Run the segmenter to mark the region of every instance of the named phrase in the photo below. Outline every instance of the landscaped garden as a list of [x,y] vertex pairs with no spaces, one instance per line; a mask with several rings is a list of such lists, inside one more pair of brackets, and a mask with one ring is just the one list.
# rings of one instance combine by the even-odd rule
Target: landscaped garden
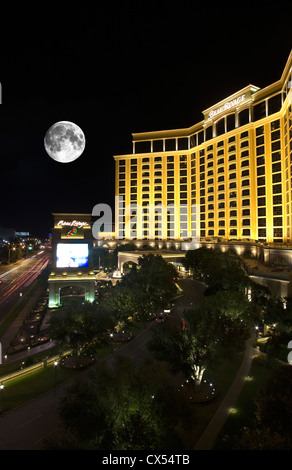
[[[268,291],[254,284],[244,271],[239,257],[197,250],[188,255],[186,266],[193,269],[194,278],[208,284],[202,304],[184,311],[182,319],[169,317],[165,322],[156,323],[150,344],[150,359],[139,370],[130,362],[121,362],[117,355],[114,368],[110,371],[102,360],[130,341],[156,317],[152,314],[169,305],[169,300],[177,295],[174,272],[155,255],[141,259],[139,269],[133,267],[118,285],[107,289],[107,295],[101,295],[97,303],[89,304],[70,300],[49,316],[50,336],[56,345],[49,353],[61,355],[57,365],[48,365],[29,377],[19,379],[5,386],[6,407],[19,402],[20,394],[12,387],[25,387],[25,381],[30,380],[32,397],[67,380],[80,377],[81,381],[74,382],[61,404],[61,416],[67,438],[46,443],[48,448],[100,449],[106,443],[108,449],[124,449],[156,448],[167,444],[169,448],[179,442],[181,449],[192,449],[223,399],[233,380],[241,363],[245,341],[255,324],[273,324],[268,337],[263,337],[260,328],[257,345],[263,352],[254,361],[240,397],[231,412],[224,428],[215,445],[216,449],[258,448],[271,446],[268,436],[270,431],[274,438],[274,448],[289,447],[290,441],[283,437],[284,429],[278,428],[277,432],[268,426],[264,404],[267,400],[267,387],[271,387],[281,406],[288,406],[280,392],[289,382],[289,375],[281,370],[279,359],[285,360],[283,347],[279,357],[279,347],[290,333],[289,321],[291,306],[289,299],[284,305],[281,299],[273,299]],[[83,434],[82,428],[88,412],[83,406],[91,400],[95,403],[89,434]],[[134,437],[144,424],[144,441]],[[165,441],[165,431],[172,428],[171,440]],[[173,408],[169,416],[164,415],[170,401]],[[264,430],[262,442],[258,435],[261,426]],[[62,358],[62,354],[69,350],[72,354]],[[116,390],[109,393],[111,382]],[[118,363],[123,369],[124,377],[118,369]],[[78,419],[71,418],[77,410]],[[23,400],[28,399],[27,391],[23,395]],[[275,393],[275,382],[280,393]],[[78,433],[78,442],[72,437]],[[96,427],[98,420],[104,425]],[[107,417],[102,410],[107,410]]]

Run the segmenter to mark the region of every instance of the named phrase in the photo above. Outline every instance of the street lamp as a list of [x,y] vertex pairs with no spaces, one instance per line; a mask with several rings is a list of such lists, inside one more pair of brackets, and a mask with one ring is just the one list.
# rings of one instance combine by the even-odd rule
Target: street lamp
[[8,250],[8,262],[10,265],[11,255],[11,250],[15,251],[15,248],[14,247],[10,247],[9,245]]
[[54,361],[54,366],[55,374],[54,372],[55,382],[55,386],[56,388],[57,380],[57,371],[58,361]]
[[0,411],[1,413],[3,409],[3,396],[4,384],[0,384],[1,396]]

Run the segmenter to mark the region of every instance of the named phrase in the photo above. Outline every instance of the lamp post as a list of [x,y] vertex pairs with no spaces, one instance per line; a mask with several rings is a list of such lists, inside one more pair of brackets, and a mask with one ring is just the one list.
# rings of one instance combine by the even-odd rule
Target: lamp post
[[11,255],[11,250],[15,251],[15,247],[10,247],[9,245],[8,252],[8,262],[10,265]]
[[56,388],[57,380],[57,371],[58,361],[54,361],[54,382]]
[[2,413],[3,407],[3,398],[4,384],[0,384],[1,396],[0,408],[0,412]]

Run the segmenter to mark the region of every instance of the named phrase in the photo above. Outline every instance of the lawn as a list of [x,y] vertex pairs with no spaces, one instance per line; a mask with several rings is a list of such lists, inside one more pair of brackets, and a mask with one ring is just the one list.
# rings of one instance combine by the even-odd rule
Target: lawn
[[214,384],[216,391],[216,397],[210,402],[199,404],[194,404],[194,421],[191,432],[188,432],[185,436],[186,445],[188,449],[194,449],[195,446],[202,433],[220,405],[232,383],[237,373],[242,361],[243,356],[241,353],[232,357],[232,358],[219,361],[217,365],[211,370],[205,372],[203,380],[204,379]]
[[273,369],[267,365],[265,356],[260,355],[253,360],[250,372],[242,391],[218,438],[214,446],[213,450],[236,450],[236,442],[240,437],[240,431],[243,427],[248,425],[253,418],[255,408],[254,403],[255,399],[265,387],[267,380],[273,375]]
[[5,359],[0,366],[0,383],[2,377],[19,370],[23,367],[27,367],[34,364],[41,362],[45,359],[49,359],[51,357],[58,356],[58,346],[53,347],[38,353],[34,354],[32,349],[32,354],[26,357],[9,362],[5,363]]
[[[81,369],[77,370],[58,366],[57,372],[52,364],[32,372],[4,383],[3,400],[3,412],[11,411],[13,408],[18,407],[52,389],[52,388],[76,377],[87,369]],[[23,359],[1,366],[0,383],[1,377],[13,372],[20,370],[23,363]],[[120,342],[115,344],[103,347],[98,350],[96,356],[99,361],[119,349],[122,345]],[[48,350],[30,357],[30,364],[36,364],[48,357]],[[54,356],[57,352],[57,348],[50,349],[50,357]]]
[[58,367],[57,371],[53,365],[33,372],[29,374],[10,381],[5,384],[3,391],[3,413],[10,411],[15,408],[22,405],[31,400],[39,396],[58,385],[59,385],[77,376],[78,372]]

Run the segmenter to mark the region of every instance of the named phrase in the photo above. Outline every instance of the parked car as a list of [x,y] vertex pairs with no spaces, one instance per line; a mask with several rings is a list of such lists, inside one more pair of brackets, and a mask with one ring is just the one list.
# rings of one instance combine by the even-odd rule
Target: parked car
[[161,323],[165,321],[167,314],[163,312],[160,312],[156,317],[156,321],[157,323]]

